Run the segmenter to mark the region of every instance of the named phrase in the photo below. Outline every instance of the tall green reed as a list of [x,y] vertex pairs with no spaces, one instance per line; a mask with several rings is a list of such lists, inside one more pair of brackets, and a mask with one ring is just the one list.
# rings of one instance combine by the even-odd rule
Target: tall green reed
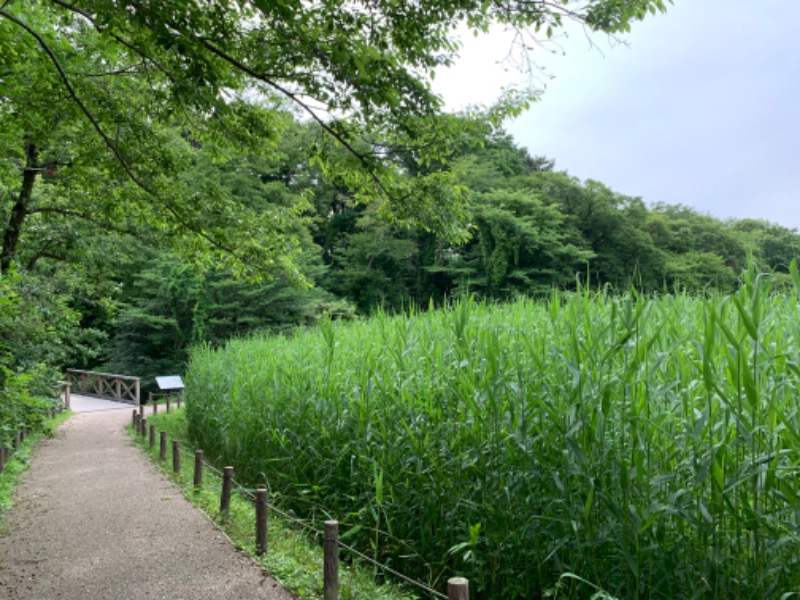
[[586,580],[620,598],[773,598],[800,592],[798,481],[800,442],[796,392],[800,369],[800,334],[796,293],[772,294],[769,278],[750,265],[737,292],[729,297],[678,294],[648,297],[582,289],[574,293],[553,292],[545,302],[526,300],[503,306],[483,306],[467,298],[444,310],[393,318],[384,314],[355,324],[329,323],[296,336],[236,340],[221,350],[195,349],[187,378],[187,414],[191,434],[211,456],[236,466],[238,475],[253,483],[266,480],[285,506],[306,517],[336,516],[345,523],[348,539],[414,577],[439,585],[454,571],[470,577],[476,597],[509,600],[540,597],[558,584],[558,597],[586,598],[593,592]]

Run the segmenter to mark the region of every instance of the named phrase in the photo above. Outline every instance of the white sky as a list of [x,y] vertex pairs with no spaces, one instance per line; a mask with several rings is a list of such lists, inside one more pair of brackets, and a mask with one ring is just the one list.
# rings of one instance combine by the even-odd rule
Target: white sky
[[[667,13],[634,24],[632,32],[624,38],[628,45],[611,48],[603,36],[594,39],[603,51],[592,49],[580,29],[571,32],[570,38],[561,42],[566,55],[541,53],[541,61],[554,76],[541,99],[527,113],[506,126],[518,143],[534,154],[556,159],[556,168],[582,179],[597,179],[622,194],[641,197],[647,202],[681,203],[722,218],[761,218],[800,229],[800,0],[676,0]],[[478,40],[467,38],[459,64],[448,72],[438,72],[433,87],[444,95],[449,107],[456,109],[473,103],[490,103],[504,84],[527,82],[524,75],[506,71],[499,63],[507,54],[510,41],[500,33]]]

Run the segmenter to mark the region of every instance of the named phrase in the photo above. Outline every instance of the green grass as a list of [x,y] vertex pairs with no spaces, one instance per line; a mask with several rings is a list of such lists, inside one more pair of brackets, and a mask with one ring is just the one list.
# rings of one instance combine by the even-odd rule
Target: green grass
[[337,516],[350,543],[407,574],[440,587],[453,574],[467,575],[477,599],[586,598],[598,591],[630,599],[763,599],[800,596],[800,423],[797,391],[800,386],[800,325],[797,292],[772,293],[769,278],[750,267],[735,295],[696,297],[680,294],[649,297],[601,292],[554,293],[547,301],[525,300],[503,306],[481,306],[467,300],[441,311],[398,317],[381,316],[354,324],[328,323],[297,336],[234,340],[223,349],[197,348],[185,378],[188,434],[219,463],[232,464],[247,486],[267,485],[285,508],[310,520]]
[[21,474],[29,468],[31,456],[37,445],[43,438],[52,436],[56,428],[73,414],[70,410],[57,414],[54,419],[47,418],[43,421],[42,428],[30,434],[13,454],[7,449],[7,453],[4,471],[0,475],[0,519],[4,515],[5,511],[12,506],[14,492]]
[[[208,515],[228,536],[234,544],[267,569],[273,576],[301,598],[322,599],[322,559],[321,540],[276,514],[270,513],[268,532],[269,546],[266,556],[256,557],[254,534],[254,505],[245,494],[233,494],[231,501],[231,508],[227,516],[219,514],[221,478],[210,469],[204,469],[203,486],[198,489],[193,488],[194,448],[188,440],[185,411],[181,409],[148,417],[148,424],[154,424],[158,432],[166,430],[169,440],[167,458],[163,463],[159,459],[160,448],[158,434],[154,449],[149,449],[149,438],[135,437],[137,443],[181,488],[185,496]],[[377,582],[373,571],[359,563],[343,564],[340,568],[340,599],[345,600],[413,600],[417,597],[394,584]],[[172,470],[172,440],[180,440],[182,452],[180,474],[176,477]],[[322,522],[315,526],[322,529]],[[341,560],[347,559],[344,552]]]

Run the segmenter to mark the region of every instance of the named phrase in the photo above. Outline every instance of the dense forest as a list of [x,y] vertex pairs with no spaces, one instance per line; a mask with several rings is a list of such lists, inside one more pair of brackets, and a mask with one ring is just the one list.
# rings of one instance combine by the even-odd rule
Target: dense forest
[[[226,267],[189,259],[147,231],[125,231],[125,222],[95,221],[90,214],[59,207],[60,199],[68,197],[81,174],[67,164],[40,175],[15,254],[15,264],[4,277],[6,367],[12,371],[87,368],[152,377],[157,374],[182,373],[192,344],[216,344],[254,332],[283,332],[327,318],[350,319],[379,310],[393,312],[440,305],[467,294],[486,301],[502,301],[574,288],[579,284],[625,291],[632,288],[650,294],[732,290],[749,256],[763,269],[788,274],[788,266],[800,249],[798,232],[762,220],[721,220],[681,205],[647,204],[644,199],[620,195],[597,181],[580,181],[557,169],[553,160],[532,155],[500,130],[455,150],[452,164],[468,199],[468,237],[461,242],[390,219],[379,201],[366,205],[310,161],[308,150],[316,134],[315,126],[286,116],[286,132],[270,157],[193,158],[182,177],[198,188],[223,187],[243,204],[286,214],[283,243],[294,245],[296,269],[242,275]],[[16,178],[3,180],[4,218],[9,219]]]
[[[589,2],[534,3],[436,0],[421,6],[413,2],[320,2],[215,0],[207,6],[183,0],[153,3],[130,0],[10,0],[0,3],[0,292],[0,407],[25,388],[48,389],[65,366],[97,368],[141,375],[182,371],[191,343],[215,343],[256,330],[282,331],[326,317],[348,318],[380,308],[390,311],[441,303],[466,293],[497,300],[575,284],[576,279],[662,290],[680,285],[725,287],[751,250],[761,253],[765,237],[793,244],[793,234],[762,223],[744,224],[742,233],[686,209],[648,209],[640,201],[620,198],[596,183],[579,183],[515,146],[502,132],[502,122],[530,106],[535,91],[505,90],[492,105],[449,114],[429,84],[438,70],[448,68],[459,54],[458,26],[477,33],[499,25],[517,33],[513,52],[519,64],[535,69],[534,48],[546,44],[570,22],[606,36],[625,34],[635,22],[667,9],[665,0],[593,0]],[[786,264],[778,247],[764,263]],[[724,231],[725,244],[706,240]]]

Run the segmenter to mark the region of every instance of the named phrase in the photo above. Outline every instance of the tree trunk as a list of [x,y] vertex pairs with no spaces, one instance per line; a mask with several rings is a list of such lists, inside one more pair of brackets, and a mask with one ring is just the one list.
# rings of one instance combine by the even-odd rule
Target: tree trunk
[[27,216],[38,170],[38,161],[39,151],[34,141],[29,138],[25,143],[26,164],[23,173],[23,178],[21,190],[6,225],[2,243],[2,252],[0,260],[0,272],[4,273],[8,271],[15,257],[23,224]]

